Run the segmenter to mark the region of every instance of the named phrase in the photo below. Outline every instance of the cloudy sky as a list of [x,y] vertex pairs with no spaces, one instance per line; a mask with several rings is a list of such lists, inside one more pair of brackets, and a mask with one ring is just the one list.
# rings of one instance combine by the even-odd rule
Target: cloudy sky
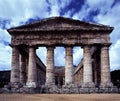
[[[67,17],[84,21],[98,23],[108,25],[114,27],[114,31],[111,34],[111,42],[113,43],[110,48],[110,64],[111,70],[120,69],[120,0],[0,0],[0,70],[7,70],[11,68],[11,49],[9,45],[11,40],[11,37],[6,30],[6,29],[30,23],[31,22],[49,17],[56,16],[60,16]],[[65,54],[65,49],[62,47],[57,47],[55,50],[55,65],[64,65],[65,63],[65,58],[64,60]],[[83,50],[79,47],[74,47],[73,51],[74,65],[77,65],[80,61],[83,55]],[[40,48],[36,51],[38,55],[45,64],[46,62],[46,48],[44,47]]]

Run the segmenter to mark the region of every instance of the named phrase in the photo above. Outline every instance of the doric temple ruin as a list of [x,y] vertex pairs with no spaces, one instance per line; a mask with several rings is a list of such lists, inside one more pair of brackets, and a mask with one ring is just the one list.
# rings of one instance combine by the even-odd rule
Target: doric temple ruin
[[[15,92],[40,93],[90,93],[113,92],[116,90],[111,81],[110,73],[109,54],[109,48],[111,44],[110,41],[110,34],[114,28],[109,26],[98,24],[89,23],[81,21],[68,18],[60,17],[53,17],[47,18],[33,23],[9,29],[7,30],[12,37],[11,42],[12,52],[12,56],[11,77],[10,82],[11,92]],[[54,64],[54,48],[60,46],[65,48],[66,55],[65,60],[65,67],[57,68]],[[83,58],[76,68],[73,63],[73,47],[78,46],[83,49]],[[40,59],[36,54],[36,48],[45,46],[47,50],[46,65],[44,65]]]

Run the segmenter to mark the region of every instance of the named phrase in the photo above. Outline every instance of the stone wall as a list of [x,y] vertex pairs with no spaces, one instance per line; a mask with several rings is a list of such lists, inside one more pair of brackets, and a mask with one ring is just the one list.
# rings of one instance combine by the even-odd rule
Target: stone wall
[[77,85],[81,85],[83,82],[83,67],[81,67],[74,75],[74,83]]

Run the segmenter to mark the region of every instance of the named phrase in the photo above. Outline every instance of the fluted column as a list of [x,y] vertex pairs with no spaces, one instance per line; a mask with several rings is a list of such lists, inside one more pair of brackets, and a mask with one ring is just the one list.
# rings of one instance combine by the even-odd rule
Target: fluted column
[[21,84],[25,84],[26,82],[26,55],[25,54],[21,54],[20,57],[20,82]]
[[17,47],[12,47],[12,63],[11,72],[11,76],[10,80],[11,84],[16,84],[20,82],[20,73],[19,60],[19,51]]
[[109,57],[109,46],[108,45],[106,46],[102,46],[101,49],[101,85],[99,86],[104,87],[111,87],[114,85],[111,83],[110,70]]
[[74,82],[73,71],[73,54],[72,56],[73,52],[72,47],[66,47],[66,57],[65,70],[65,84],[72,84]]
[[90,52],[91,47],[89,46],[84,46],[84,53],[83,57],[84,55],[83,60],[83,85],[81,86],[86,87],[93,87],[94,85],[93,80],[92,67],[91,53]]
[[34,47],[29,47],[29,55],[28,68],[28,75],[27,84],[25,84],[29,87],[36,87],[37,85],[37,74],[36,61],[36,48]]
[[47,47],[47,59],[46,63],[47,61],[46,75],[46,86],[50,86],[55,85],[55,80],[54,67],[54,47]]

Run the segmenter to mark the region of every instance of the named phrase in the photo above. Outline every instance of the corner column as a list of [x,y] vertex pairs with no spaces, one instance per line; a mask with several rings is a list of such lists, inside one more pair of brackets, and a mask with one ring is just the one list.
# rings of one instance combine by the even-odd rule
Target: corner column
[[82,87],[94,87],[95,86],[93,82],[93,78],[92,67],[92,62],[90,50],[91,50],[91,46],[84,46],[84,51],[83,64],[83,83]]
[[20,70],[19,57],[19,49],[17,47],[13,46],[12,49],[12,61],[11,74],[10,83],[11,81],[11,86],[15,85],[13,84],[18,84],[20,81]]
[[55,80],[54,67],[54,47],[47,47],[47,61],[46,65],[47,63],[46,74],[46,84],[44,85],[48,86],[52,86],[55,85]]
[[74,80],[73,73],[73,54],[72,56],[73,52],[72,47],[66,47],[66,57],[65,70],[65,85],[68,84],[73,84]]
[[109,45],[105,45],[101,47],[101,82],[100,87],[112,87],[113,85],[111,81],[110,73],[110,69],[109,58]]
[[27,84],[25,84],[29,87],[34,87],[34,89],[37,85],[37,74],[36,61],[36,47],[29,47],[29,55],[28,68],[28,75]]

